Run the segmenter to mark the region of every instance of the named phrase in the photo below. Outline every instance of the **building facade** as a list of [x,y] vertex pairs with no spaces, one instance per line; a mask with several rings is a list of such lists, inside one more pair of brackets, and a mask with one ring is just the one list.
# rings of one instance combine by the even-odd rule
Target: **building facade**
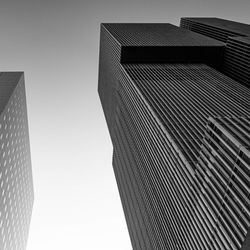
[[98,92],[100,97],[113,145],[113,166],[133,249],[178,249],[182,250],[221,249],[229,250],[249,249],[250,201],[250,89],[223,73],[226,42],[169,24],[101,24]]
[[33,190],[29,137],[26,101],[24,79],[24,74],[21,72],[2,72],[0,75],[0,156],[0,249],[7,250],[24,250],[26,247],[34,197]]
[[181,18],[180,27],[191,30],[197,33],[199,33],[225,43],[225,53],[223,59],[223,63],[222,72],[227,75],[245,85],[250,86],[250,25],[217,18],[187,18]]

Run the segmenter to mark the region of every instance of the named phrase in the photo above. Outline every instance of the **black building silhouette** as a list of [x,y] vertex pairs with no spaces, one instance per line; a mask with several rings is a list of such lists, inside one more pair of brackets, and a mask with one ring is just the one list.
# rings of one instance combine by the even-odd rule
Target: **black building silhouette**
[[221,249],[249,249],[250,202],[250,90],[235,80],[223,74],[225,57],[225,42],[168,24],[101,24],[101,28],[98,90],[114,148],[113,157],[113,166],[132,244],[133,249],[178,249],[182,250]]
[[33,188],[31,164],[29,138],[27,115],[26,101],[24,79],[24,74],[21,72],[2,72],[0,75],[0,250],[24,250],[26,247],[34,197]]

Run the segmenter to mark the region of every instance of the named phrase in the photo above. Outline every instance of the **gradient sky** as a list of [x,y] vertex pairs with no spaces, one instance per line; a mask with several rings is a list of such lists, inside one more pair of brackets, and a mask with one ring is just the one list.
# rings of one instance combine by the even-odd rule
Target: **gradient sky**
[[192,0],[151,1],[147,0],[82,0],[42,0],[1,0],[0,7],[0,48],[1,54],[0,67],[1,71],[24,71],[25,75],[31,148],[32,157],[35,199],[28,243],[28,250],[70,250],[127,250],[131,248],[118,192],[111,164],[112,156],[112,147],[104,117],[97,93],[97,86],[99,43],[99,28],[101,22],[168,22],[178,25],[181,16],[214,16],[249,23],[250,0],[208,0],[204,1]]

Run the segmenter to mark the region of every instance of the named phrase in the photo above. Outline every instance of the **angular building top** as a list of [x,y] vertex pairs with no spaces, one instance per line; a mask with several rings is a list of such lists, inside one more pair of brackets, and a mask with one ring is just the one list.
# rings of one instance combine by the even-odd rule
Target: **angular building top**
[[121,45],[122,46],[185,46],[222,46],[225,45],[215,40],[190,31],[185,29],[182,29],[174,25],[167,23],[103,23],[102,25],[106,28]]
[[[216,40],[167,23],[158,23],[152,24],[146,23],[142,24],[128,23],[104,23],[101,27],[109,32],[115,42],[121,46],[121,57],[120,59],[122,63],[137,63],[178,62],[200,62],[213,63],[215,66],[215,61],[219,65],[221,60],[224,47],[223,43]],[[211,55],[216,56],[218,60],[211,59]]]
[[217,18],[192,18],[186,17],[181,19],[180,25],[181,27],[212,38],[225,43],[225,50],[221,70],[225,74],[244,84],[245,85],[250,87],[250,39],[250,25],[231,21]]
[[20,79],[23,74],[23,72],[8,72],[10,73],[4,72],[0,72],[0,115],[7,104],[11,95],[16,87]]
[[250,26],[247,24],[242,23],[224,19],[219,18],[203,17],[184,17],[180,19],[182,20],[180,21],[188,21],[198,23],[201,25],[204,25],[209,26],[212,28],[223,30],[229,32],[227,33],[232,35],[230,36],[250,36]]

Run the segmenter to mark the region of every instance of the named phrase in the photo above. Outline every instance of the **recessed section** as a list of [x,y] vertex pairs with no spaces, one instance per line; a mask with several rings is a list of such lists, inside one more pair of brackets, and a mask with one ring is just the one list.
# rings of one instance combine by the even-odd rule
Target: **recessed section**
[[220,68],[222,63],[224,47],[207,46],[206,47],[198,46],[123,46],[121,50],[121,63],[204,63],[216,68]]

